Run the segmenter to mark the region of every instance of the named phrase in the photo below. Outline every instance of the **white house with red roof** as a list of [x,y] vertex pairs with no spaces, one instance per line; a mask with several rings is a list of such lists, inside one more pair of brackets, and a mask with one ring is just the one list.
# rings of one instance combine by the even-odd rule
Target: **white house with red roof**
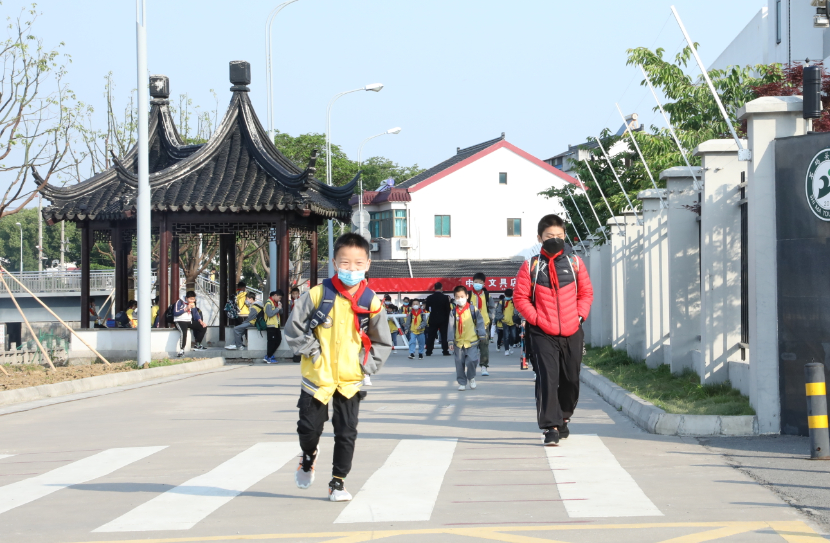
[[[558,200],[544,197],[538,194],[555,186],[560,188],[571,182],[576,188],[581,186],[576,179],[508,142],[502,133],[501,137],[467,148],[458,148],[454,156],[410,179],[385,190],[363,193],[363,203],[371,218],[369,227],[373,244],[373,260],[428,260],[503,259],[520,258],[537,244],[536,227],[539,219],[546,214],[563,212],[564,208]],[[354,197],[351,204],[357,209],[358,199]]]

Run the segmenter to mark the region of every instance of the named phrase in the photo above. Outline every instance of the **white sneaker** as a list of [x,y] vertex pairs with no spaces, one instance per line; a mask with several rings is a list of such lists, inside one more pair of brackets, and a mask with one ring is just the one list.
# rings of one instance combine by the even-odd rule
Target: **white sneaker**
[[348,501],[352,500],[352,496],[345,488],[344,481],[341,479],[333,478],[329,485],[329,497],[330,501],[337,502]]
[[486,367],[482,367],[481,374],[483,376],[489,376],[489,372],[488,372]]
[[469,384],[471,389],[476,389],[477,386],[476,383],[475,379],[471,379]]
[[[304,454],[302,455],[301,460],[295,472],[295,482],[299,489],[308,489],[314,481],[315,477],[315,473],[316,461],[319,456],[320,449],[319,445],[313,457],[308,457]],[[309,469],[304,471],[304,464]]]
[[232,344],[233,345],[226,345],[225,348],[227,350],[236,350],[237,348],[237,346]]
[[372,383],[369,375],[365,375],[363,381],[364,386],[372,386]]
[[466,389],[466,385],[459,385],[458,388],[459,391],[465,391]]
[[509,356],[511,353],[511,351],[506,349],[505,350],[505,356]]

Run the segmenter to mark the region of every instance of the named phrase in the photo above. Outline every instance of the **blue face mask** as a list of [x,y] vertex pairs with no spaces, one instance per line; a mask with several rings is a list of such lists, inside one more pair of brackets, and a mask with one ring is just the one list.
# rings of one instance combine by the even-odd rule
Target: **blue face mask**
[[404,307],[405,306],[409,306],[410,305],[409,302],[403,302]]
[[473,286],[476,291],[481,291],[483,288],[483,284],[478,283],[474,283],[474,285]]
[[361,282],[365,277],[365,270],[354,271],[339,269],[338,267],[337,273],[339,278],[342,283],[349,287],[354,286]]

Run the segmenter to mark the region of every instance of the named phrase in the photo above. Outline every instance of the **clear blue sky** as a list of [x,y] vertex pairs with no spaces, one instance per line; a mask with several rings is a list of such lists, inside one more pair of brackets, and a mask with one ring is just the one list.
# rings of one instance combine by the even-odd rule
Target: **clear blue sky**
[[[651,0],[610,1],[512,0],[300,0],[284,9],[274,24],[276,128],[294,135],[306,132],[324,132],[326,102],[336,93],[378,81],[386,86],[380,93],[356,93],[339,99],[333,114],[333,139],[354,159],[361,139],[395,126],[403,127],[402,134],[378,138],[367,145],[363,156],[384,155],[403,165],[429,167],[453,154],[456,149],[497,137],[504,130],[509,141],[544,160],[606,127],[621,125],[613,103],[618,100],[626,113],[636,110],[647,123],[653,118],[651,97],[637,83],[635,68],[625,67],[625,49],[638,46],[661,47],[674,54],[683,38],[670,13],[671,1]],[[218,91],[221,116],[229,98],[228,65],[229,60],[250,60],[252,67],[251,99],[265,125],[264,21],[268,11],[281,0],[148,0],[149,72],[170,76],[173,96],[186,92],[205,109],[215,107],[209,88]],[[65,42],[65,51],[72,55],[69,82],[80,98],[103,112],[104,75],[112,70],[121,104],[135,85],[135,9],[133,0],[39,0],[37,9],[43,14],[35,30],[50,44]],[[766,0],[673,0],[708,66],[763,5]],[[5,0],[0,10],[11,16],[26,2]],[[105,124],[105,117],[98,113],[98,124]]]

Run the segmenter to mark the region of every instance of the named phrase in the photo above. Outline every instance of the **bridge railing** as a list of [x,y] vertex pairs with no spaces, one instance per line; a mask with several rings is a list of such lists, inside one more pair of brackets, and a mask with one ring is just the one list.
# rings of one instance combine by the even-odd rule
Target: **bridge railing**
[[[10,273],[15,277],[27,288],[35,293],[79,293],[81,289],[81,273],[77,271],[46,271],[42,272],[36,272]],[[111,291],[114,287],[115,281],[114,272],[105,270],[90,272],[90,291]],[[22,287],[17,283],[13,281],[6,281],[13,294],[26,294]]]

